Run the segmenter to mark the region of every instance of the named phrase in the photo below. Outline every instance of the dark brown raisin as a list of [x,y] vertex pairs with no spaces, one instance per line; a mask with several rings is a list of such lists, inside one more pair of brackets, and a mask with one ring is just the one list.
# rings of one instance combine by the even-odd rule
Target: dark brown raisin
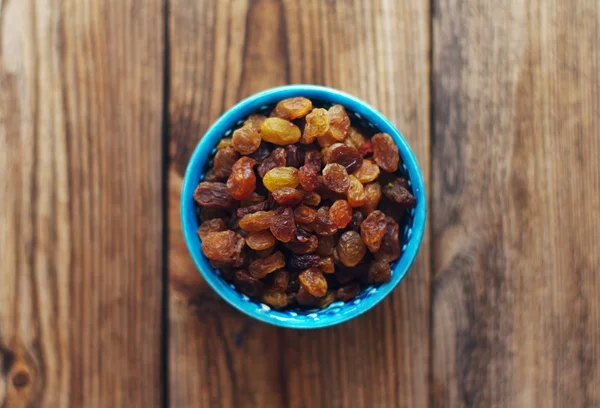
[[235,272],[233,280],[235,285],[238,290],[248,296],[253,298],[257,298],[261,296],[264,290],[264,284],[259,280],[250,275],[247,271],[243,270],[239,270]]
[[274,168],[279,167],[286,167],[286,153],[284,148],[278,147],[271,152],[270,156],[265,159],[261,162],[257,168],[257,171],[260,177],[260,178],[264,178],[267,172]]
[[376,259],[380,259],[384,260],[388,262],[392,262],[400,257],[401,250],[399,240],[399,226],[390,216],[386,217],[387,224],[385,232],[383,237],[381,243],[379,251],[375,253]]
[[348,190],[349,186],[349,179],[348,174],[344,166],[336,163],[332,163],[326,165],[322,172],[323,176],[323,182],[327,188],[334,192],[342,194]]
[[271,232],[275,238],[284,243],[289,242],[295,237],[296,233],[296,227],[293,210],[288,207],[282,207],[275,210],[273,220],[270,229]]
[[368,271],[368,283],[380,283],[389,282],[391,279],[391,270],[390,265],[388,261],[383,259],[371,261],[371,265]]
[[295,271],[299,272],[312,267],[318,267],[320,263],[321,259],[318,255],[314,254],[306,254],[302,255],[294,254],[290,256],[287,266],[291,271]]
[[246,215],[254,213],[260,211],[265,211],[269,208],[268,202],[269,201],[265,200],[261,202],[247,207],[238,208],[237,211],[237,216],[238,218],[242,218]]
[[335,163],[340,164],[345,167],[348,173],[349,174],[355,171],[361,167],[363,162],[363,159],[358,150],[353,147],[340,143],[336,143],[325,149],[323,156],[323,160],[326,164]]
[[403,179],[396,179],[395,181],[384,186],[382,190],[384,195],[390,200],[396,204],[403,208],[413,208],[416,204],[416,200],[414,196],[410,193],[408,189],[403,186]]
[[212,208],[228,209],[237,208],[238,206],[238,201],[230,195],[226,184],[217,182],[201,182],[196,189],[194,193],[194,199],[200,206]]
[[229,177],[231,173],[233,166],[241,156],[231,147],[227,147],[222,149],[219,149],[215,155],[213,168],[215,176],[220,179],[225,179]]
[[385,171],[390,172],[394,172],[398,169],[399,159],[399,154],[398,147],[387,133],[380,133],[373,136],[371,140],[373,147],[373,157],[376,163]]
[[353,267],[359,263],[365,256],[367,249],[358,232],[354,231],[346,231],[341,235],[337,245],[337,249],[340,260],[346,267]]
[[360,292],[360,285],[357,283],[353,283],[348,285],[343,286],[337,290],[336,295],[336,299],[342,301],[346,302],[355,298]]

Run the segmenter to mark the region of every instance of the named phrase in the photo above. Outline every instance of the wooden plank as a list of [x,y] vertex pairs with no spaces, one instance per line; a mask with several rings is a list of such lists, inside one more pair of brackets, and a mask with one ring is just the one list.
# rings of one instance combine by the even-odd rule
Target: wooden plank
[[432,234],[433,238],[433,406],[443,407],[591,407],[600,406],[600,282],[598,278],[600,225],[599,165],[600,137],[600,4],[595,0],[474,1],[436,0],[434,8],[434,109]]
[[162,244],[162,141],[161,130],[163,34],[161,1],[1,0],[0,9],[0,221],[0,406],[89,407],[159,406],[161,398],[160,343]]
[[192,150],[208,126],[226,109],[242,98],[260,90],[287,83],[316,83],[336,87],[359,96],[379,108],[403,131],[416,153],[427,181],[429,177],[429,1],[321,1],[171,0],[169,24],[170,118],[169,228],[170,340],[169,345],[170,401],[173,406],[183,407],[220,405],[226,407],[262,406],[313,407],[328,406],[367,407],[425,406],[428,402],[430,285],[429,238],[426,234],[417,262],[400,288],[379,307],[354,321],[335,328],[309,332],[300,332],[278,329],[257,323],[235,311],[218,298],[199,276],[187,253],[181,232],[178,209],[182,176]]

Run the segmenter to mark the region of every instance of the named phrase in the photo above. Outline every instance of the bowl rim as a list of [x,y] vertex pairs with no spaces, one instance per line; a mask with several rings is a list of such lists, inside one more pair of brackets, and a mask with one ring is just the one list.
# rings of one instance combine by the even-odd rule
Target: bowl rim
[[[307,84],[296,84],[275,87],[254,94],[242,100],[226,111],[208,128],[197,144],[187,164],[181,191],[180,214],[185,242],[196,267],[208,284],[219,296],[236,309],[249,316],[263,322],[280,327],[299,329],[312,329],[328,327],[348,321],[368,311],[378,304],[392,292],[404,278],[414,262],[422,241],[426,224],[427,203],[425,187],[422,174],[415,155],[401,133],[382,113],[363,101],[342,91],[329,87]],[[325,316],[326,318],[302,322],[280,319],[261,312],[255,303],[245,302],[255,307],[248,307],[237,299],[233,299],[225,292],[229,286],[213,269],[201,253],[196,230],[190,223],[190,209],[195,218],[195,207],[193,195],[203,168],[219,140],[225,136],[224,131],[261,107],[292,96],[305,96],[311,99],[318,99],[342,105],[366,119],[379,130],[390,134],[398,146],[400,155],[408,173],[417,202],[413,218],[412,231],[413,237],[409,241],[399,260],[394,265],[391,281],[381,285],[378,291],[367,298],[351,313]],[[200,172],[192,170],[199,166]]]

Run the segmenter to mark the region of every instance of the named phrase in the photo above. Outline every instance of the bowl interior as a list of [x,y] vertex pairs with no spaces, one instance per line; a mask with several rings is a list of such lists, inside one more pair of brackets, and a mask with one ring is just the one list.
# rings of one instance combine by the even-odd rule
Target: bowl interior
[[[269,90],[246,99],[225,113],[206,133],[195,150],[186,171],[182,192],[181,210],[184,234],[188,248],[196,265],[209,284],[228,302],[241,311],[262,321],[284,327],[303,328],[314,328],[330,326],[350,319],[368,310],[385,297],[402,279],[414,260],[422,238],[425,224],[426,201],[423,180],[414,155],[401,135],[384,116],[363,102],[339,91],[328,88],[305,85],[293,85]],[[221,278],[219,271],[213,268],[201,251],[201,243],[196,231],[199,225],[196,206],[193,199],[193,193],[198,183],[203,179],[206,165],[211,163],[216,150],[215,146],[221,138],[228,136],[241,125],[247,116],[252,113],[266,111],[272,108],[277,101],[294,96],[304,96],[312,100],[316,107],[328,107],[334,104],[342,104],[346,109],[353,123],[367,129],[390,134],[398,146],[402,162],[397,174],[408,179],[417,201],[417,206],[405,215],[400,222],[400,231],[401,257],[391,265],[392,271],[391,281],[383,284],[366,286],[356,298],[348,302],[335,302],[325,309],[288,309],[280,311],[251,299],[236,290],[234,286]]]

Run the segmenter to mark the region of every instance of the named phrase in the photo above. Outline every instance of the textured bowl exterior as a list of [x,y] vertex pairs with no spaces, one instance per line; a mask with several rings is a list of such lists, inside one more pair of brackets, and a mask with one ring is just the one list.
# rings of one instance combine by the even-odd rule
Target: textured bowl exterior
[[[258,320],[281,327],[300,329],[310,329],[327,327],[347,321],[371,309],[389,294],[403,279],[415,259],[423,237],[426,221],[426,194],[423,179],[416,158],[400,132],[380,113],[370,106],[354,97],[335,89],[312,85],[288,85],[267,90],[256,94],[242,101],[223,114],[204,135],[192,155],[184,177],[180,207],[185,240],[189,251],[199,271],[211,287],[224,299],[238,310]],[[198,223],[193,195],[195,189],[203,177],[205,165],[214,153],[216,145],[221,138],[228,136],[249,115],[281,100],[296,96],[303,96],[313,100],[343,105],[354,120],[359,120],[363,125],[373,127],[390,135],[399,147],[400,156],[405,168],[399,170],[408,178],[417,201],[417,206],[411,210],[409,221],[405,223],[401,238],[402,252],[401,257],[392,264],[392,281],[382,284],[369,286],[363,289],[358,297],[348,302],[335,302],[325,309],[295,309],[279,311],[251,299],[234,289],[233,285],[220,278],[219,271],[214,269],[201,251],[201,243],[197,233]]]

